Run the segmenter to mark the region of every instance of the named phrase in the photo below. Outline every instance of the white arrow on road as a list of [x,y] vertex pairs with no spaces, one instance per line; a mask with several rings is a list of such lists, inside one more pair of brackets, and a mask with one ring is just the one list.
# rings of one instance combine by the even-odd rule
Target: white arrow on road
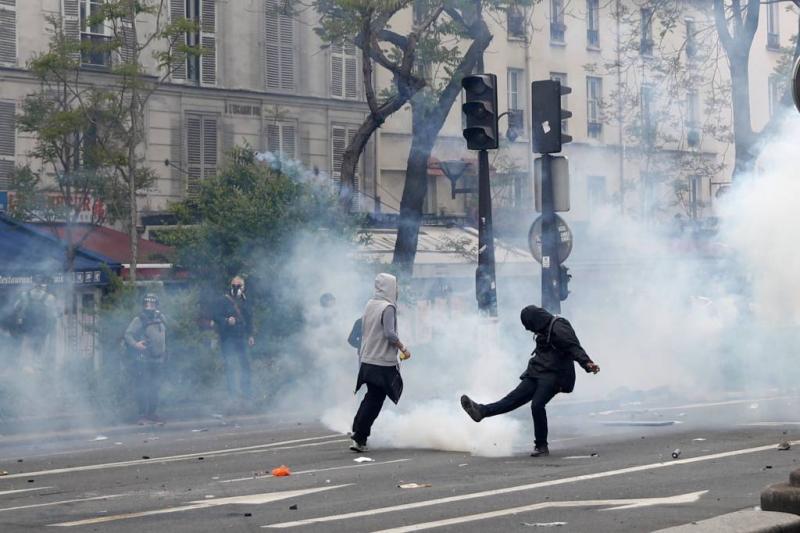
[[605,500],[566,501],[556,502],[543,502],[526,506],[517,507],[447,519],[409,525],[391,529],[382,530],[375,533],[404,533],[460,524],[464,523],[551,508],[596,507],[612,507],[602,510],[615,510],[630,509],[660,505],[671,505],[693,503],[699,500],[708,490],[701,491],[668,497],[656,498]]
[[186,505],[168,508],[146,511],[128,513],[53,524],[48,524],[52,526],[67,527],[89,525],[141,517],[215,507],[225,505],[259,505],[334,489],[349,486],[348,484],[280,492],[275,492],[196,501],[190,502]]

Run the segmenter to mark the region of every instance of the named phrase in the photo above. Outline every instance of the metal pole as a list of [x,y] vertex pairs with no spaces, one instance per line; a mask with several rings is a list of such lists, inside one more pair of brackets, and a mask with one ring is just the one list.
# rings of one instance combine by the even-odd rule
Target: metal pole
[[542,154],[542,274],[541,278],[542,282],[541,288],[542,292],[542,307],[553,314],[560,313],[559,280],[558,233],[555,210],[553,184],[551,168],[552,158],[549,154]]
[[497,305],[494,245],[492,219],[491,191],[489,177],[489,167],[488,150],[479,150],[479,218],[478,222],[479,236],[478,265],[476,273],[476,295],[480,312],[492,317],[497,317]]

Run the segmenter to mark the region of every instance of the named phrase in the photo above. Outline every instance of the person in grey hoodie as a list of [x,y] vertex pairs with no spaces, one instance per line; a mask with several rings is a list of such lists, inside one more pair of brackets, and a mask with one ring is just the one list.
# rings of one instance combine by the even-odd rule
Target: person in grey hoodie
[[399,338],[397,332],[397,310],[396,306],[398,295],[397,281],[394,275],[380,272],[375,279],[375,294],[367,303],[361,319],[362,327],[362,335],[358,353],[360,364],[356,388],[356,393],[365,383],[368,389],[353,420],[351,450],[358,452],[367,452],[367,440],[370,435],[372,425],[378,416],[387,397],[396,404],[401,397],[403,385],[399,370],[398,349],[401,353],[400,360],[406,360],[412,355]]
[[141,313],[132,319],[124,335],[124,340],[133,358],[133,366],[135,378],[136,398],[139,415],[139,425],[150,423],[164,424],[164,421],[156,413],[159,400],[159,392],[163,370],[163,365],[167,358],[166,343],[166,328],[164,318],[158,308],[159,302],[157,295],[147,293],[143,300],[143,309]]

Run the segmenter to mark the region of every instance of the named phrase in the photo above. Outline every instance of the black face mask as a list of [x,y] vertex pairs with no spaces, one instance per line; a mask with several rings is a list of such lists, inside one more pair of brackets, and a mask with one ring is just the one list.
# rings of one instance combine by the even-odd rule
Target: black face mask
[[157,313],[157,309],[144,309],[144,314],[147,318],[151,318],[151,319],[155,317]]
[[236,285],[231,285],[231,294],[236,297],[238,297],[242,296],[244,292],[243,290],[243,286],[242,285],[234,284]]

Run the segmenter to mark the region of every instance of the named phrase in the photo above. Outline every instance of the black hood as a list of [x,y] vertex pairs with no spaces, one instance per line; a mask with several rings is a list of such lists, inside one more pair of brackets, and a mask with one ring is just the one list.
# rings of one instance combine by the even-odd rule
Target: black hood
[[544,333],[546,329],[553,317],[553,315],[544,309],[533,305],[529,305],[522,310],[520,315],[521,321],[525,328],[526,329],[535,333]]

